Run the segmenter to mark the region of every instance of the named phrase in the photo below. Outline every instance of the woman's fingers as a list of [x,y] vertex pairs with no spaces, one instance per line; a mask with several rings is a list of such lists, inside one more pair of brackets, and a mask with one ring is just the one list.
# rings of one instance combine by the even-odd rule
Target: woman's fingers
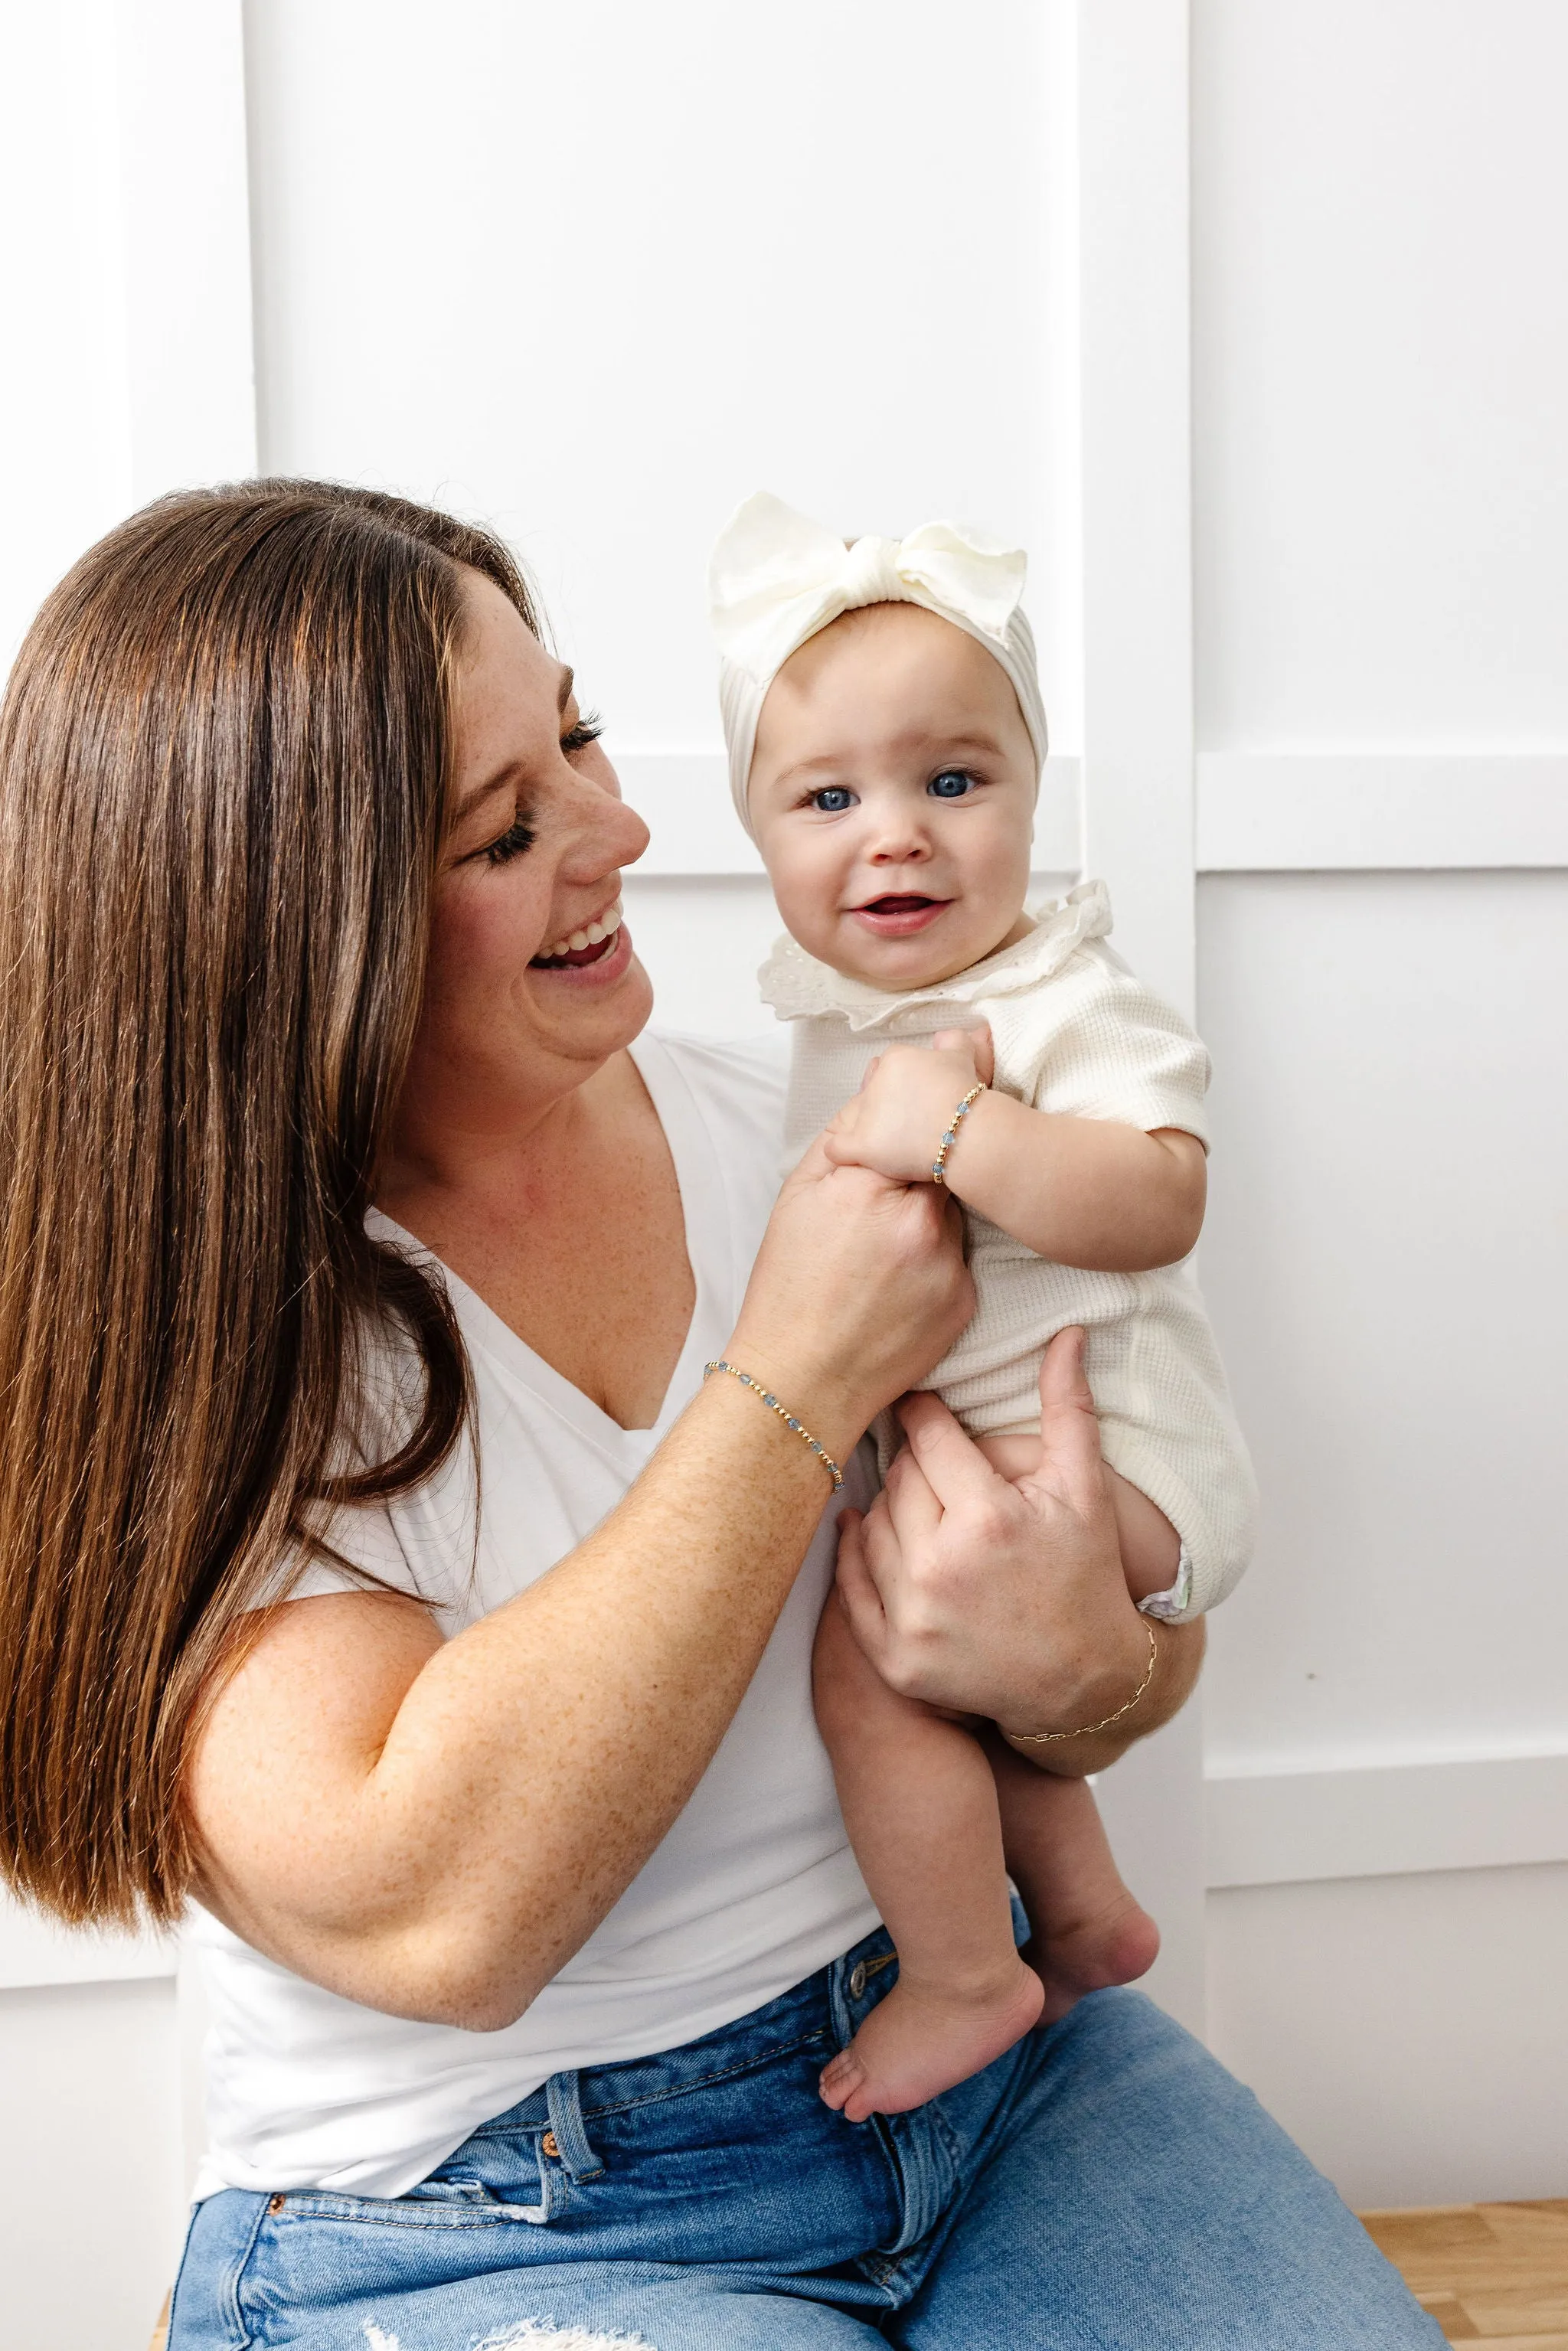
[[1039,1468],[1021,1482],[1048,1481],[1086,1516],[1104,1502],[1105,1491],[1099,1426],[1083,1365],[1085,1332],[1071,1326],[1056,1334],[1046,1349],[1040,1374],[1041,1459]]
[[931,1489],[940,1511],[990,1498],[1001,1481],[947,1407],[934,1394],[922,1392],[901,1398],[895,1409],[906,1433],[913,1462]]

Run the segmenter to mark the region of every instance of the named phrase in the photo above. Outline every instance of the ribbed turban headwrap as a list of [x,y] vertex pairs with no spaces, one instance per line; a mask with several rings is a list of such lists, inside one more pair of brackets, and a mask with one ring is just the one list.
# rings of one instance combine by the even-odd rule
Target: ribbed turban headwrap
[[806,642],[844,612],[882,602],[915,603],[964,630],[995,657],[1013,685],[1036,754],[1037,783],[1049,745],[1032,633],[1019,605],[1028,563],[1023,550],[1001,546],[977,531],[947,522],[930,522],[899,541],[869,536],[846,544],[764,491],[744,500],[717,538],[709,565],[709,617],[721,655],[720,696],[733,799],[742,824],[750,834],[747,788],[759,715],[767,691],[784,663]]

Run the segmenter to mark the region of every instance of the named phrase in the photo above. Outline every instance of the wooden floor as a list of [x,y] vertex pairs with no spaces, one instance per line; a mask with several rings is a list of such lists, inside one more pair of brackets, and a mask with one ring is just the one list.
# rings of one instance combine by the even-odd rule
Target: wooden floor
[[[1414,2294],[1437,2319],[1450,2342],[1490,2347],[1490,2351],[1568,2351],[1568,2199],[1556,2201],[1446,2207],[1363,2213],[1363,2221],[1385,2255],[1401,2270]],[[162,2351],[167,2306],[149,2350]]]
[[1568,2199],[1552,2201],[1463,2206],[1363,2213],[1364,2224],[1453,2343],[1490,2346],[1490,2351],[1568,2351]]

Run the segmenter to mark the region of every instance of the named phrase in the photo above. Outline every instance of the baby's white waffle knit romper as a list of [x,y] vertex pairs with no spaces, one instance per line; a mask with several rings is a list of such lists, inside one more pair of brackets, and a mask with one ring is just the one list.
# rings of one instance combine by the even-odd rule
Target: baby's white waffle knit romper
[[[1081,1322],[1088,1332],[1086,1364],[1108,1462],[1162,1510],[1183,1539],[1183,1568],[1177,1585],[1149,1610],[1175,1622],[1199,1614],[1224,1598],[1247,1566],[1255,1532],[1256,1487],[1190,1261],[1155,1271],[1113,1275],[1049,1262],[977,1215],[966,1211],[968,1249],[978,1301],[976,1316],[928,1381],[973,1435],[1032,1433],[1039,1427],[1038,1374],[1044,1345],[1060,1329]],[[996,1047],[995,1087],[1043,1112],[1124,1122],[1145,1131],[1180,1128],[1208,1143],[1202,1105],[1210,1072],[1206,1049],[1182,1019],[1139,981],[1105,943],[1112,917],[1104,884],[1089,882],[1040,912],[1028,935],[954,978],[895,998],[830,968],[785,938],[759,973],[764,998],[794,1029],[786,1134],[791,1160],[858,1088],[869,1060],[894,1043],[922,1041],[941,1029],[988,1023]]]

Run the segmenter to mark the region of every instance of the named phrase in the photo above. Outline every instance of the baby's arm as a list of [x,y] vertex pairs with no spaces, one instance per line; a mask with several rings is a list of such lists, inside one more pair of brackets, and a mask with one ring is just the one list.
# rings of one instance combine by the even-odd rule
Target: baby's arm
[[[1174,1127],[1147,1133],[1124,1123],[1044,1113],[988,1089],[977,1099],[959,1125],[944,1170],[946,1185],[962,1202],[1038,1254],[1060,1264],[1092,1270],[1134,1273],[1177,1262],[1195,1247],[1203,1220],[1207,1173],[1204,1148],[1195,1136]],[[846,1103],[827,1132],[827,1151],[837,1163],[867,1165],[897,1181],[927,1178],[956,1104],[977,1081],[974,1040],[945,1030],[933,1048],[894,1046],[875,1064],[862,1092]]]

